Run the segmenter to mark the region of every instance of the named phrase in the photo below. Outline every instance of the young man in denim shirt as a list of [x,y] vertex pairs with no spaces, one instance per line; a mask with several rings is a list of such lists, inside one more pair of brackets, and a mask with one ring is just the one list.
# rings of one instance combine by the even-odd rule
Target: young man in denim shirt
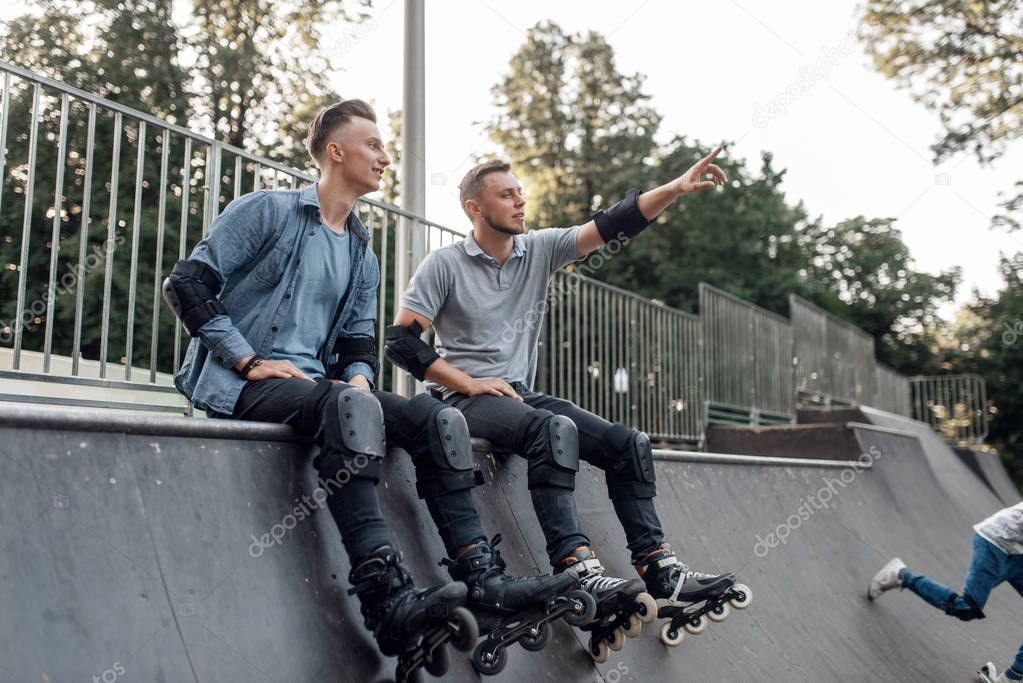
[[285,423],[315,438],[321,450],[315,462],[352,566],[349,579],[361,601],[363,617],[384,655],[403,653],[433,615],[466,601],[466,583],[455,582],[425,590],[415,589],[381,512],[376,490],[386,442],[409,451],[417,470],[417,492],[425,500],[451,557],[480,569],[463,576],[474,596],[532,605],[566,588],[561,577],[516,578],[505,575],[500,558],[488,544],[470,493],[477,480],[467,428],[460,412],[426,395],[409,399],[372,389],[377,366],[374,334],[380,271],[367,231],[353,211],[358,197],[376,190],[389,163],[371,106],[359,100],[348,100],[323,109],[310,125],[307,145],[322,174],[318,183],[299,190],[256,191],[229,204],[187,260],[178,263],[164,285],[165,296],[193,338],[174,383],[196,406],[217,417]]

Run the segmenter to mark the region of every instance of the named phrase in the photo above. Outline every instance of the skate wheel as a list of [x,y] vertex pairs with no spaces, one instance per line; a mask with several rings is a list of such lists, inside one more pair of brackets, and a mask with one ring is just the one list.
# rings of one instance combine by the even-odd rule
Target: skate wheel
[[449,671],[451,663],[450,653],[448,649],[445,645],[440,645],[426,658],[424,667],[430,675],[437,678],[441,677]]
[[685,623],[684,626],[685,631],[692,635],[701,635],[707,630],[709,623],[707,619],[702,615],[698,616],[695,616]]
[[499,647],[492,651],[487,650],[482,643],[474,649],[472,656],[472,663],[477,672],[483,675],[490,676],[496,675],[502,671],[505,667],[507,662],[507,654],[504,647]]
[[660,638],[663,644],[670,647],[677,647],[683,642],[685,635],[684,630],[673,628],[670,621],[665,623],[664,623],[660,630]]
[[637,614],[632,614],[629,618],[629,625],[624,631],[625,636],[629,638],[634,638],[639,636],[641,632],[643,623],[639,615]]
[[732,592],[739,594],[737,597],[733,598],[729,601],[732,607],[739,610],[743,610],[748,608],[752,600],[752,591],[747,585],[739,583],[732,586]]
[[591,657],[596,663],[605,663],[609,656],[609,650],[607,642],[602,640],[595,641],[592,635],[591,636],[588,643],[588,650]]
[[592,595],[585,591],[581,590],[575,590],[568,593],[567,597],[576,603],[576,608],[565,613],[562,617],[566,623],[572,626],[581,626],[590,623],[595,618],[597,610],[596,602]]
[[707,613],[707,617],[714,622],[723,622],[731,613],[731,607],[729,603],[725,602],[715,606]]
[[624,648],[625,640],[625,634],[622,628],[617,628],[612,632],[612,636],[608,644],[608,648],[612,651],[620,651]]
[[638,607],[637,613],[640,619],[643,624],[650,624],[657,620],[658,610],[656,601],[648,592],[642,592],[636,596],[635,601]]
[[542,650],[546,646],[551,634],[551,630],[548,623],[541,623],[518,641],[522,647],[528,651],[534,652]]
[[474,648],[479,638],[479,629],[477,621],[471,612],[465,608],[460,606],[452,609],[451,615],[448,621],[456,627],[456,632],[451,641],[453,646],[460,651],[466,652]]

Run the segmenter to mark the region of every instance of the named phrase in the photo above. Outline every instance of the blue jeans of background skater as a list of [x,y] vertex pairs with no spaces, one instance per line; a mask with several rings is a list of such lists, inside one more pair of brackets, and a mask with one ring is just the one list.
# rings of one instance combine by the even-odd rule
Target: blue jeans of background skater
[[[904,587],[910,590],[932,605],[962,620],[970,620],[984,617],[983,610],[992,589],[1003,582],[1008,582],[1023,597],[1023,555],[1008,555],[975,532],[973,538],[973,553],[962,596],[957,594],[949,588],[924,576],[913,575],[908,569],[903,569],[899,575]],[[1018,680],[1023,673],[1023,647],[1022,645],[1007,676]]]

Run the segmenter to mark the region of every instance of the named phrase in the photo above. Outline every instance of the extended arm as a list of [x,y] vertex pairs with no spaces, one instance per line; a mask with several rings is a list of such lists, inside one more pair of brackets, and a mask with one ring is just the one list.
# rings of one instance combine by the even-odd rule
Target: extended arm
[[[683,194],[704,190],[727,182],[727,177],[723,170],[712,162],[723,149],[719,146],[696,163],[682,175],[669,182],[643,193],[631,192],[620,202],[605,212],[600,212],[589,222],[580,227],[576,243],[576,258],[582,258],[594,250],[614,240],[628,240],[636,236],[646,227],[668,206]],[[713,180],[704,180],[707,175],[713,176]]]

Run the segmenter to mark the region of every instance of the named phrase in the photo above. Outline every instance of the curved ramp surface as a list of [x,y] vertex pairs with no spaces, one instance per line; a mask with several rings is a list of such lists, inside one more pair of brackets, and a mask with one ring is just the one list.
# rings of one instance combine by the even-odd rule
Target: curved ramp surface
[[[86,411],[0,408],[0,611],[0,680],[21,682],[114,679],[149,681],[374,681],[392,672],[394,662],[379,657],[345,588],[348,565],[328,512],[316,508],[310,448],[278,427],[165,418],[84,417]],[[598,667],[583,652],[584,635],[558,622],[548,648],[536,654],[512,647],[507,668],[495,681],[815,681],[968,680],[978,664],[988,659],[1004,663],[1016,652],[1023,629],[1017,596],[1006,586],[994,591],[983,622],[957,623],[907,593],[890,594],[874,605],[862,597],[868,579],[889,556],[899,553],[914,569],[959,587],[970,556],[970,526],[980,516],[967,514],[935,470],[919,435],[864,426],[850,431],[870,468],[659,460],[659,511],[675,548],[696,570],[734,570],[754,591],[753,606],[672,650],[661,645],[652,626]],[[488,533],[503,532],[502,551],[514,573],[548,571],[542,540],[525,487],[525,465],[516,457],[481,456],[488,483],[475,491]],[[409,458],[397,451],[389,458],[381,491],[386,514],[420,583],[440,580],[442,547],[422,503],[414,496]],[[631,576],[623,534],[609,504],[601,472],[584,466],[577,493],[583,523],[611,573]],[[478,681],[465,656],[456,656],[449,680]],[[1003,505],[983,486],[972,506],[986,515]]]

